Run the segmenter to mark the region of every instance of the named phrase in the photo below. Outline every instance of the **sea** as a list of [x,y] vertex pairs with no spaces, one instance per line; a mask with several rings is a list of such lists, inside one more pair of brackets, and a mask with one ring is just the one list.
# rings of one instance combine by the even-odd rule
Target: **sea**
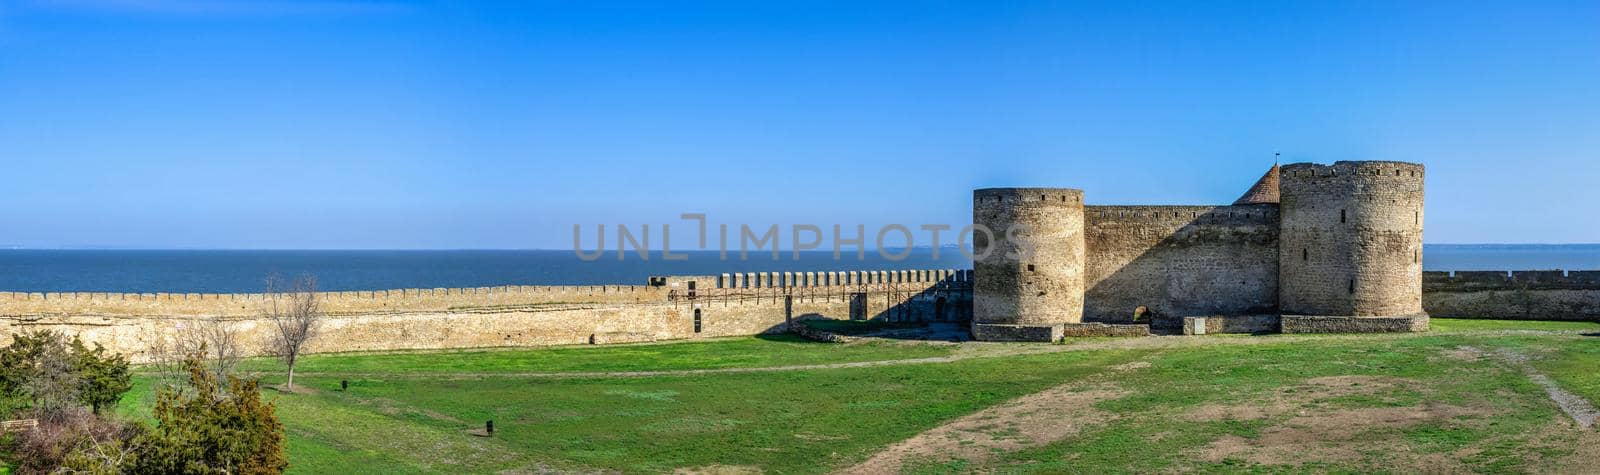
[[[583,260],[571,250],[80,250],[0,249],[0,291],[35,292],[131,292],[241,293],[262,291],[267,276],[315,275],[320,289],[332,291],[527,285],[644,285],[650,275],[710,275],[735,272],[942,269],[970,269],[971,262],[958,248],[918,248],[899,259],[869,250],[861,257],[847,249],[837,260],[831,251],[782,252],[775,258],[769,253],[753,253],[741,259],[737,252],[685,252],[683,260],[663,260],[658,252],[643,260],[631,252],[620,258],[612,251],[595,260]],[[1434,271],[1491,270],[1600,270],[1600,244],[1425,244],[1423,269]]]

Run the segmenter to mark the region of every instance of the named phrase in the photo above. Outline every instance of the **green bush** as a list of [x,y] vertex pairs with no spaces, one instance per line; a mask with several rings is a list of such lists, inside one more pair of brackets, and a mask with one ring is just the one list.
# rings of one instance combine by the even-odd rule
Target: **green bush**
[[225,390],[212,372],[207,371],[197,355],[185,361],[192,391],[163,390],[158,396],[153,413],[158,425],[133,440],[138,454],[127,471],[135,473],[202,474],[279,474],[288,466],[284,450],[284,428],[275,415],[275,405],[261,401],[256,381],[228,376]]
[[75,336],[69,343],[63,335],[51,330],[15,334],[12,344],[0,349],[0,396],[5,399],[7,412],[26,407],[46,412],[63,410],[75,404],[91,407],[95,413],[115,405],[132,386],[130,365],[124,356],[108,352],[97,343],[92,350]]

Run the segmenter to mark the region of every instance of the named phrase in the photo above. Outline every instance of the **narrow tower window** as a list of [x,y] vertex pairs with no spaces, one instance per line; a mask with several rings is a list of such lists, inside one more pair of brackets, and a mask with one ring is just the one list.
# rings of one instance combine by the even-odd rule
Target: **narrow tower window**
[[1346,210],[1341,210],[1340,213],[1340,222],[1342,223],[1346,223],[1347,221],[1346,214]]
[[702,324],[701,309],[695,308],[693,314],[693,329],[694,333],[701,333],[702,329]]
[[1303,248],[1302,253],[1303,262],[1304,261],[1308,261],[1309,259],[1309,252],[1308,248]]
[[1354,285],[1354,281],[1355,280],[1351,279],[1348,284],[1348,293],[1353,294],[1355,289]]

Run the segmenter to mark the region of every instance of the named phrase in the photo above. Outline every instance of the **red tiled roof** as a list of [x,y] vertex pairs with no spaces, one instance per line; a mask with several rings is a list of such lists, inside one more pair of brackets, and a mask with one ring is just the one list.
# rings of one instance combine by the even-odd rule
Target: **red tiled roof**
[[1232,204],[1236,205],[1272,203],[1278,203],[1280,198],[1279,189],[1279,166],[1275,164],[1243,195]]

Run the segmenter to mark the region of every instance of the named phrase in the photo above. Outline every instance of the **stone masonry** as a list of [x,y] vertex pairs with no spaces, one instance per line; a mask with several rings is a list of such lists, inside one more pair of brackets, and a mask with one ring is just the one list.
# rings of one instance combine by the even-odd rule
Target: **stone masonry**
[[[993,250],[1031,248],[1042,251],[1020,260],[999,252],[976,261],[974,335],[984,340],[986,325],[1060,326],[1091,323],[1156,325],[1181,332],[1186,317],[1213,317],[1219,328],[1274,329],[1285,332],[1359,332],[1426,331],[1427,315],[1423,310],[1421,259],[1424,166],[1405,162],[1342,161],[1329,165],[1303,163],[1274,167],[1231,206],[1083,206],[1079,190],[1040,188],[992,188],[973,192],[974,221],[995,231]],[[1127,330],[1081,326],[1069,329],[1030,331],[1009,327],[992,332],[995,340],[1091,334],[1123,335]],[[1019,224],[1033,227],[1022,233],[996,229]]]
[[[963,269],[804,273],[761,273],[651,278],[650,285],[560,286],[518,286],[318,293],[317,299],[325,314],[319,337],[311,342],[310,352],[329,352],[628,343],[784,332],[796,321],[819,318],[896,321],[968,321],[971,317],[971,272]],[[261,294],[203,294],[41,293],[0,292],[0,340],[19,332],[43,329],[64,331],[144,362],[152,348],[168,345],[184,331],[213,322],[235,328],[248,355],[261,355],[272,327],[262,314],[270,296]]]

